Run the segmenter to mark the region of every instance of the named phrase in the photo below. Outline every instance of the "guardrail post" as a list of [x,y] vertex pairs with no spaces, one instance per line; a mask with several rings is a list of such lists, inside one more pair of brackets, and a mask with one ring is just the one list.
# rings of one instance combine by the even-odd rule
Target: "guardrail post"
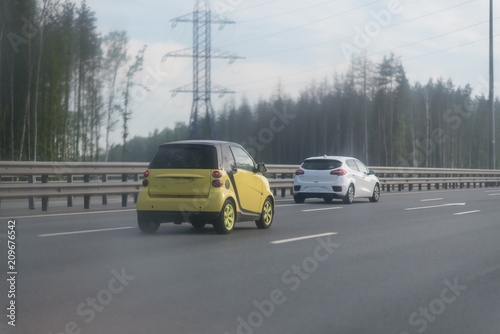
[[[128,194],[122,194],[122,207],[126,207],[127,206]],[[122,182],[127,182],[128,179],[128,175],[126,174],[122,174]]]
[[[276,196],[277,196],[277,188],[273,188],[272,191],[273,191],[273,195]],[[275,179],[279,178],[277,176],[277,173],[274,173],[273,178]]]
[[[73,197],[72,195],[68,195],[67,198],[67,207],[72,207],[73,205]],[[69,174],[65,177],[67,177],[67,183],[72,183],[73,181],[73,175]]]
[[[31,210],[35,209],[35,204],[34,197],[32,196],[30,196],[28,200],[29,204],[29,209]],[[29,175],[28,178],[28,183],[33,184],[35,181],[35,176],[33,175]]]
[[[89,209],[90,207],[90,200],[91,196],[89,195],[84,195],[84,209]],[[90,182],[90,174],[84,174],[83,180],[84,178],[84,183],[86,183]]]
[[[108,202],[107,201],[108,197],[107,194],[103,194],[102,197],[102,205],[107,205]],[[107,176],[108,175],[104,174],[102,176],[102,182],[105,183],[107,182]]]
[[[282,187],[284,188],[281,188],[281,197],[286,197],[286,187]],[[286,178],[286,174],[282,173],[284,174],[281,174],[281,178],[284,179]]]
[[[47,211],[48,207],[49,196],[42,196],[42,211]],[[48,175],[42,175],[42,182],[43,184],[48,183]]]

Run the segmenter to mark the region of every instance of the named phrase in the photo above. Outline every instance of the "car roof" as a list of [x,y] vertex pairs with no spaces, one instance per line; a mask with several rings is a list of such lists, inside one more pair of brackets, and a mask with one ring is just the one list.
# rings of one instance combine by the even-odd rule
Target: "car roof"
[[184,144],[192,144],[211,145],[220,145],[229,144],[233,145],[240,146],[239,144],[231,142],[216,140],[181,140],[183,141],[178,141],[165,143],[160,145],[160,147],[162,147],[167,145]]
[[311,157],[304,159],[304,161],[309,160],[316,160],[325,159],[332,160],[339,160],[344,161],[348,159],[354,159],[359,160],[353,157],[341,156],[329,156],[325,155],[323,156]]

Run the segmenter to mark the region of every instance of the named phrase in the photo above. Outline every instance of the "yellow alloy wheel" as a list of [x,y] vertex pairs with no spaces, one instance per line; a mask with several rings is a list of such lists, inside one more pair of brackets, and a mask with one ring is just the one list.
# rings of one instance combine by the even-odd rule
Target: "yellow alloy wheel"
[[269,199],[268,197],[264,203],[260,219],[256,221],[256,224],[259,229],[266,229],[270,227],[272,223],[273,220],[274,212],[273,204],[270,198]]

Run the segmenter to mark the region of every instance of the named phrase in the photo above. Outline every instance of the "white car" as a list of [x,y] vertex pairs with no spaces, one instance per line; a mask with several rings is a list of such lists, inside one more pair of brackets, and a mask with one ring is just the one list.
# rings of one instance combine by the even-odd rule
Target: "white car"
[[323,198],[325,202],[330,202],[334,199],[342,199],[345,204],[351,204],[355,198],[367,198],[372,202],[378,202],[380,195],[380,183],[373,171],[369,171],[367,167],[356,158],[337,156],[325,156],[319,157],[313,157],[305,159],[295,174],[293,190],[294,199],[296,203],[302,203],[308,198]]

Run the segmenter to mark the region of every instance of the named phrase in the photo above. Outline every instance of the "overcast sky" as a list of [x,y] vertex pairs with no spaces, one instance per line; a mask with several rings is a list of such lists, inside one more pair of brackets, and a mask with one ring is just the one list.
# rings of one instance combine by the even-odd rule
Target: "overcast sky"
[[[335,73],[343,74],[349,66],[349,55],[364,51],[373,62],[378,62],[392,51],[401,58],[410,83],[420,82],[424,84],[431,78],[452,79],[456,86],[472,85],[477,93],[487,93],[488,71],[488,43],[489,1],[485,0],[307,0],[210,0],[213,14],[236,22],[222,27],[214,24],[212,28],[212,48],[230,52],[245,58],[231,64],[225,59],[214,59],[212,63],[212,83],[237,92],[220,98],[216,95],[211,97],[215,111],[234,100],[237,105],[246,97],[252,106],[259,98],[268,99],[280,84],[285,94],[293,97],[313,83],[332,79]],[[104,35],[113,30],[126,30],[130,40],[129,55],[133,56],[142,45],[148,44],[144,69],[137,77],[137,81],[150,87],[149,93],[136,89],[130,130],[132,137],[136,135],[145,136],[156,129],[161,130],[180,121],[188,123],[192,102],[192,94],[171,95],[170,90],[192,83],[192,58],[169,58],[163,63],[162,58],[166,53],[192,47],[192,23],[180,23],[174,28],[170,20],[193,12],[195,0],[86,0],[96,14],[98,30]],[[500,20],[495,20],[494,36],[500,34]],[[114,138],[119,142],[120,134],[117,128]],[[495,10],[494,17],[500,17]]]

